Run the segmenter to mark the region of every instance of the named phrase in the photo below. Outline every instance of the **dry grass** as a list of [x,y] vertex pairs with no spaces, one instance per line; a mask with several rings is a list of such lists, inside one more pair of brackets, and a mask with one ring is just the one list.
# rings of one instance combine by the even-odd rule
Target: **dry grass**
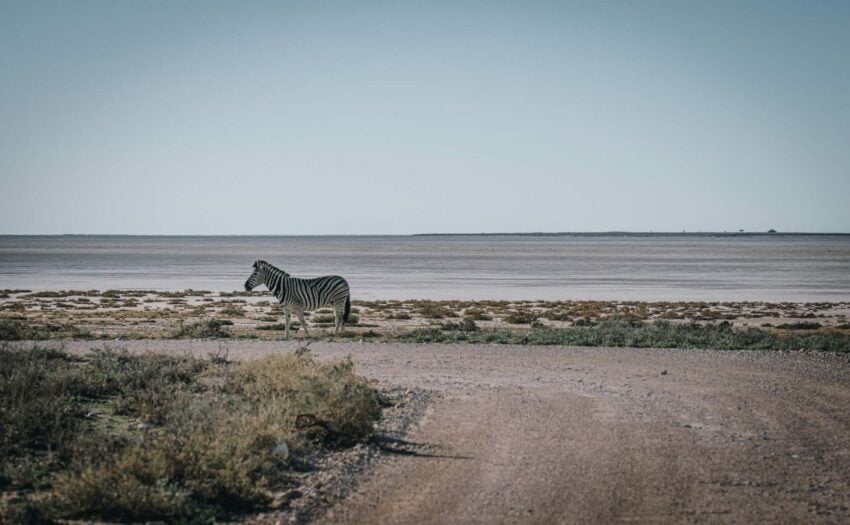
[[103,351],[79,359],[52,350],[0,348],[0,391],[5,403],[0,415],[0,491],[29,491],[14,499],[0,498],[0,522],[42,522],[51,519],[89,519],[119,521],[207,522],[233,518],[243,512],[267,507],[272,492],[295,485],[292,469],[318,447],[347,446],[367,439],[379,414],[378,397],[365,380],[354,373],[351,362],[317,363],[305,352],[271,357],[248,364],[231,364],[220,358],[196,359],[188,356],[140,355]]

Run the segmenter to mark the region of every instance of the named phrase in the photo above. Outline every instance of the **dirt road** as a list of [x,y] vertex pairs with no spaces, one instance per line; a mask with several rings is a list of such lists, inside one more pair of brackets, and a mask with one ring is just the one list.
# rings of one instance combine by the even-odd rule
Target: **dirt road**
[[[352,355],[363,373],[384,383],[436,390],[435,401],[407,438],[417,454],[391,456],[355,488],[352,494],[329,510],[320,521],[331,523],[516,523],[699,522],[850,522],[850,356],[792,353],[538,347],[317,343],[310,347],[319,358]],[[291,343],[229,342],[230,358],[246,358],[298,345]],[[187,341],[133,342],[134,347],[186,348]],[[196,352],[208,351],[219,343],[188,342]]]

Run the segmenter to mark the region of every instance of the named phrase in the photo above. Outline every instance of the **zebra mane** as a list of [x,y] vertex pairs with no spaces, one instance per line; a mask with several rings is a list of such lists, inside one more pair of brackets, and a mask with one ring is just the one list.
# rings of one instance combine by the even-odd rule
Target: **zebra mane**
[[281,274],[285,277],[289,275],[288,273],[281,269],[263,260],[258,260],[254,263],[260,267],[270,273],[274,273]]

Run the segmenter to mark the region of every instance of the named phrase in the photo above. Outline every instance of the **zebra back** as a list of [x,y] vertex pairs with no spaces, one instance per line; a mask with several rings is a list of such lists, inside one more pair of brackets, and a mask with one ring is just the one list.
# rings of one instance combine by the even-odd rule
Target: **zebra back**
[[343,277],[336,275],[331,275],[308,279],[296,278],[288,276],[283,278],[280,294],[275,294],[283,305],[297,305],[306,310],[313,310],[320,307],[341,305],[348,299],[350,291],[348,283]]

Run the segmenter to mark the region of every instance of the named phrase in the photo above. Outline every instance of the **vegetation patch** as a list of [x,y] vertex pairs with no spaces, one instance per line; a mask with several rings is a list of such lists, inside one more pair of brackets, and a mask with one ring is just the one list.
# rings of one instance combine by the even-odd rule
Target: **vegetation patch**
[[658,321],[648,324],[635,323],[621,320],[604,320],[592,326],[577,326],[560,329],[541,327],[522,331],[500,330],[482,330],[471,332],[437,329],[420,329],[394,336],[393,339],[409,342],[457,342],[552,345],[673,348],[698,348],[728,350],[760,349],[769,350],[798,350],[850,352],[850,334],[839,332],[822,332],[810,334],[779,334],[755,328],[736,330],[727,322],[716,324],[676,324],[665,321]]
[[456,312],[446,306],[430,301],[422,301],[418,303],[417,308],[418,313],[424,318],[429,319],[441,319],[447,317],[456,317],[458,316]]
[[173,336],[177,338],[225,338],[230,337],[230,333],[226,331],[223,327],[233,324],[232,321],[226,320],[211,319],[181,326]]
[[37,340],[42,340],[65,337],[68,338],[90,338],[91,334],[74,326],[69,324],[47,323],[32,323],[26,320],[18,319],[0,318],[0,341]]
[[530,324],[537,319],[537,315],[531,312],[527,311],[512,311],[503,317],[504,321],[510,324]]
[[[277,324],[263,325],[256,326],[256,330],[267,331],[285,331],[285,323],[275,323]],[[297,331],[300,327],[300,323],[297,321],[290,321],[290,331]]]
[[0,347],[0,394],[4,401],[0,419],[0,522],[46,522],[53,520],[162,521],[173,523],[195,523],[237,519],[239,514],[268,508],[275,492],[298,487],[294,470],[308,464],[310,455],[329,447],[344,447],[367,440],[380,413],[378,396],[365,379],[355,374],[350,360],[319,364],[303,351],[238,365],[217,357],[198,359],[192,357],[101,351],[80,358],[43,348],[20,349]]
[[813,330],[818,329],[823,327],[820,323],[816,322],[804,321],[806,322],[785,323],[776,325],[776,328],[782,329],[799,330]]
[[486,311],[480,308],[470,307],[472,308],[467,308],[464,312],[464,318],[469,319],[473,321],[488,321],[492,320],[492,316],[486,313]]
[[466,318],[459,322],[447,322],[441,324],[441,329],[448,331],[459,331],[470,332],[477,331],[479,328],[474,320]]

